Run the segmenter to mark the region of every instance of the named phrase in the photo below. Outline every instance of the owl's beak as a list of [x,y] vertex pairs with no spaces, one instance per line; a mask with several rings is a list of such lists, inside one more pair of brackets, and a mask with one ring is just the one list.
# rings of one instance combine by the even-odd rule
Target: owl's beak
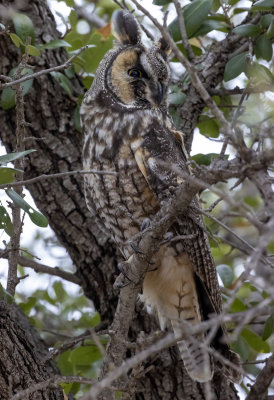
[[159,107],[163,99],[163,88],[161,83],[159,82],[157,82],[155,86],[155,83],[152,88],[151,86],[151,95],[153,103],[153,104],[155,107]]

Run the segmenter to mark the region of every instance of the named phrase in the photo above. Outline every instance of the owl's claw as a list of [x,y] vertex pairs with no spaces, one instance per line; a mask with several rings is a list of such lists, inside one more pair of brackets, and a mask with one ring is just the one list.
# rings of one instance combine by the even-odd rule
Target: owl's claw
[[144,218],[143,222],[142,220],[141,228],[141,232],[145,231],[145,230],[150,226],[151,222],[149,218]]
[[121,273],[116,279],[114,283],[114,288],[116,289],[120,289],[130,284],[131,283],[136,284],[139,282],[136,282],[136,277],[132,271],[130,265],[131,264],[127,261],[123,261],[125,262],[118,263],[118,268]]
[[126,276],[121,273],[116,279],[113,285],[114,289],[119,289],[119,290],[127,286],[131,283]]
[[175,235],[171,232],[166,232],[166,234],[164,236],[163,241],[159,244],[162,245],[168,243],[174,236]]
[[144,254],[139,248],[137,244],[135,242],[131,241],[130,244],[131,248],[133,249],[136,254]]

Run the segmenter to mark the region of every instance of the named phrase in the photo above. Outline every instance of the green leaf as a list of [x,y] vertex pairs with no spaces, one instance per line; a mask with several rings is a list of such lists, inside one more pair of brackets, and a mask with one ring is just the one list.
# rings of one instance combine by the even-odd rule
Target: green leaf
[[268,68],[263,65],[256,62],[253,62],[251,66],[248,69],[247,74],[252,80],[254,84],[258,84],[258,85],[262,83],[265,84],[271,84],[271,86],[274,82],[274,76]]
[[203,22],[200,27],[195,33],[195,36],[203,36],[209,32],[216,30],[224,32],[227,32],[227,24],[224,23],[217,20],[208,18],[208,19]]
[[70,80],[63,74],[59,72],[54,71],[49,73],[58,81],[60,85],[71,98],[72,96],[72,86]]
[[245,339],[241,336],[239,336],[236,342],[232,345],[232,349],[238,353],[243,361],[247,361],[248,360],[249,352],[249,347]]
[[167,4],[171,3],[172,0],[153,0],[153,4],[155,5],[162,6],[169,5]]
[[262,340],[267,340],[274,332],[274,315],[271,315],[266,321],[262,338],[264,339]]
[[63,389],[66,395],[68,395],[73,385],[73,382],[69,383],[61,383],[60,385]]
[[13,232],[13,225],[12,223],[9,215],[5,208],[6,207],[0,206],[0,229],[4,229],[6,233],[10,236],[12,236]]
[[221,264],[216,267],[216,268],[219,275],[224,285],[224,287],[229,287],[232,283],[234,279],[234,274],[232,269],[229,265],[223,264]]
[[20,45],[24,45],[22,41],[19,36],[13,33],[10,33],[9,35],[11,39],[16,46],[17,47],[18,47],[19,49]]
[[230,309],[233,313],[245,311],[247,310],[247,306],[237,297],[233,302]]
[[261,32],[261,28],[257,25],[251,24],[244,24],[238,26],[232,30],[233,33],[238,35],[241,36],[255,37],[256,36]]
[[272,58],[272,43],[265,35],[261,35],[256,41],[255,48],[255,54],[258,60],[259,59],[261,58],[267,60],[265,61],[270,61]]
[[33,56],[40,56],[40,50],[36,47],[32,45],[28,45],[27,44],[26,49],[28,53],[29,54]]
[[27,301],[23,303],[23,302],[19,304],[19,306],[23,312],[27,315],[28,315],[35,305],[37,301],[36,297],[29,297]]
[[102,356],[99,349],[95,345],[93,346],[81,346],[75,349],[71,352],[70,358],[73,364],[85,366],[89,366],[90,365],[96,361],[101,360]]
[[[33,84],[33,79],[29,79],[20,84],[22,88],[22,95],[25,96],[30,90]],[[31,75],[34,73],[32,69],[28,68],[24,68],[22,71],[21,75],[25,76],[26,75],[30,76]]]
[[220,0],[213,0],[212,9],[212,11],[216,13],[221,6]]
[[[10,87],[9,87],[7,88],[6,88],[2,91],[0,104],[3,109],[6,110],[11,109],[15,104],[15,94],[14,90]],[[20,85],[22,88],[22,95],[24,96],[28,93],[31,88],[33,83],[33,79],[29,79],[26,81],[21,83]],[[21,73],[21,75],[26,75],[26,74],[30,75],[34,73],[33,72],[32,69],[28,68],[24,68]],[[12,77],[15,73],[17,69],[17,67],[11,70],[9,74]]]
[[[220,157],[221,156],[217,153],[211,153],[205,154],[199,153],[195,155],[190,158],[195,161],[198,165],[208,165],[210,164],[212,159],[216,159]],[[230,156],[228,155],[226,155],[222,157],[225,157],[226,159]]]
[[268,353],[270,352],[270,348],[267,342],[263,341],[261,337],[254,332],[247,328],[244,328],[241,333],[241,336],[246,340],[250,347],[251,347],[255,350],[260,353]]
[[274,6],[274,0],[259,0],[251,7],[251,11],[258,10],[266,11],[267,10],[273,10]]
[[[200,57],[198,56],[202,55],[202,49],[196,46],[191,45],[191,47],[193,51],[194,55]],[[180,51],[187,57],[187,53],[185,49],[182,44],[183,43],[178,43],[176,44]],[[172,59],[173,62],[177,62],[178,60],[175,58]]]
[[35,149],[26,150],[26,151],[10,153],[0,156],[0,164],[5,164],[7,163],[15,160],[25,156],[31,153],[36,151]]
[[269,26],[267,32],[265,34],[266,38],[271,39],[274,37],[274,18],[273,18],[270,25]]
[[202,120],[196,125],[199,129],[200,133],[205,136],[210,137],[217,138],[219,135],[219,126],[215,118],[208,118],[203,120]]
[[47,227],[48,225],[48,221],[46,217],[32,208],[31,208],[28,213],[28,214],[30,218],[34,224],[40,227]]
[[[183,14],[187,35],[190,38],[197,35],[196,33],[206,18],[211,8],[213,0],[194,0],[183,9]],[[174,40],[179,41],[181,37],[178,19],[179,18],[175,18],[168,27],[171,33]]]
[[85,89],[90,89],[92,83],[94,79],[94,78],[90,76],[85,76],[87,77],[82,78],[82,83]]
[[0,299],[4,300],[8,302],[8,304],[12,304],[14,300],[13,296],[6,290],[4,288],[1,284],[0,282]]
[[246,59],[248,54],[248,52],[243,52],[231,58],[227,63],[225,67],[224,76],[224,81],[226,82],[230,80],[235,78],[243,72],[245,72],[247,67],[247,63]]
[[186,96],[185,94],[180,91],[176,92],[178,93],[173,93],[169,94],[168,99],[170,104],[176,105],[180,105],[184,103]]
[[271,23],[273,20],[274,22],[274,15],[270,14],[266,14],[262,16],[260,20],[260,24],[263,28],[267,29]]
[[[73,51],[84,45],[89,45],[89,48],[84,51],[81,55],[76,58],[73,62],[75,66],[80,66],[86,73],[91,74],[89,73],[95,74],[100,61],[108,50],[112,49],[113,40],[113,36],[111,35],[104,37],[100,32],[96,31],[91,34],[87,35],[79,35],[74,31],[72,31],[67,34],[65,38],[72,46],[72,53],[70,50],[69,55],[73,55]],[[81,36],[85,38],[80,39]]]
[[62,47],[71,47],[71,44],[66,41],[61,39],[56,39],[58,40],[53,40],[45,44],[44,44],[39,48],[44,49],[54,49]]
[[53,288],[57,299],[61,304],[67,296],[67,292],[65,290],[61,281],[57,281],[53,283]]
[[12,189],[8,189],[7,188],[6,193],[13,201],[15,205],[16,205],[25,211],[29,216],[33,223],[40,227],[46,227],[48,226],[48,222],[45,216],[44,216],[35,210],[20,196]]
[[7,110],[13,108],[15,105],[15,95],[14,90],[10,87],[3,89],[1,96],[1,101],[0,103],[3,110]]
[[0,185],[10,183],[14,181],[14,176],[16,173],[17,172],[23,172],[20,170],[7,167],[0,167]]
[[57,363],[59,369],[63,375],[72,375],[76,372],[73,364],[70,358],[70,355],[71,351],[69,350],[64,352],[59,356]]
[[18,35],[23,42],[23,43],[27,43],[26,42],[27,37],[31,37],[33,43],[35,35],[34,28],[33,24],[31,20],[27,15],[19,13],[15,13],[14,15],[13,13],[12,19],[16,34]]

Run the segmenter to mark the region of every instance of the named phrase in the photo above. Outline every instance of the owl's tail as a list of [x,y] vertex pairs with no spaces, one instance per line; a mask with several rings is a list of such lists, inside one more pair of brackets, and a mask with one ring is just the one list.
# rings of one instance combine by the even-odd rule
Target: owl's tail
[[[206,337],[204,335],[194,336],[193,341],[187,340],[181,340],[177,342],[178,347],[185,367],[188,373],[193,380],[199,382],[206,382],[211,380],[213,375],[213,369],[211,365],[211,361],[210,356],[208,352],[203,346],[204,341]],[[175,337],[182,337],[182,327],[178,321],[170,320],[174,331]]]
[[[177,255],[174,248],[169,247],[161,250],[159,257],[161,265],[156,271],[148,272],[145,278],[143,288],[143,299],[147,305],[156,309],[158,314],[161,327],[163,330],[169,320],[174,330],[175,337],[182,338],[186,321],[192,325],[201,322],[201,314],[193,272],[192,266],[187,255],[183,254]],[[183,362],[188,373],[193,380],[200,382],[206,382],[212,379],[213,371],[211,365],[210,355],[203,345],[204,341],[204,335],[202,334],[192,338],[194,340],[184,339],[177,342]]]

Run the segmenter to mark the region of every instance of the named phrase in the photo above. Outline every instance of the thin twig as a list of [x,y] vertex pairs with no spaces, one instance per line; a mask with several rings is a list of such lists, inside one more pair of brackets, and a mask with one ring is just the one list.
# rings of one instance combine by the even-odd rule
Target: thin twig
[[[12,214],[13,231],[10,242],[11,246],[11,250],[8,255],[9,267],[8,267],[7,290],[14,297],[16,286],[20,281],[17,275],[17,270],[19,254],[20,239],[23,223],[23,218],[21,222],[21,209],[14,204],[11,204]],[[25,126],[24,103],[21,84],[16,84],[15,87],[16,119],[16,151],[21,152],[25,150],[24,140],[25,134]],[[14,165],[18,171],[16,174],[15,180],[23,180],[23,172],[19,172],[24,170],[24,158],[16,159]],[[28,55],[26,52],[23,56],[14,76],[15,82],[21,74],[22,70],[26,67],[28,59]],[[16,189],[16,193],[20,196],[22,196],[22,187],[18,186]],[[28,38],[26,43],[30,43],[30,38]]]
[[76,51],[64,64],[36,72],[36,73],[28,75],[24,75],[24,76],[18,79],[16,79],[10,82],[2,84],[0,84],[0,90],[5,89],[3,88],[11,87],[18,84],[28,80],[31,79],[39,77],[39,76],[47,74],[54,71],[58,71],[66,69],[70,67],[73,60],[89,47],[89,45],[85,45]]
[[188,56],[188,57],[190,61],[195,59],[195,55],[194,54],[191,46],[188,40],[187,35],[184,18],[183,15],[182,11],[181,6],[178,0],[173,0],[174,5],[177,13],[179,24],[181,36],[184,48],[186,49]]
[[[36,272],[41,273],[45,273],[50,275],[59,277],[75,284],[80,285],[81,285],[81,281],[80,280],[75,274],[67,272],[63,270],[58,267],[50,267],[44,264],[39,263],[35,261],[19,255],[18,258],[18,262],[21,266],[32,269]],[[0,258],[8,258],[8,255],[4,255],[1,251],[0,254]]]
[[109,171],[87,170],[80,170],[76,171],[70,171],[53,174],[46,175],[46,174],[41,175],[37,177],[26,180],[5,184],[0,185],[0,189],[12,188],[14,187],[32,184],[35,183],[45,180],[54,178],[58,178],[67,176],[76,175],[94,174],[101,175],[117,175],[117,172]]

